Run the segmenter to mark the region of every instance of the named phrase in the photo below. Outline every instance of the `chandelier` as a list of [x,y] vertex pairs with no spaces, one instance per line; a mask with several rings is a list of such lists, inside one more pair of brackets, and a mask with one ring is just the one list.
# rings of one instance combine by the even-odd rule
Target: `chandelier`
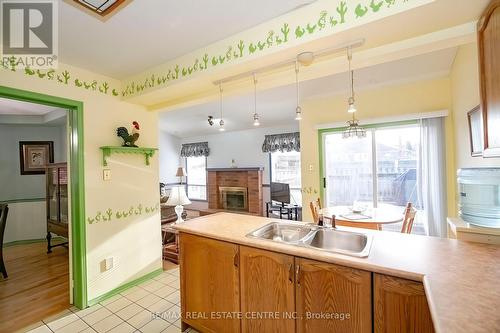
[[354,72],[351,67],[352,57],[352,51],[351,47],[347,47],[347,55],[349,66],[350,95],[348,102],[348,113],[352,113],[352,119],[347,122],[348,126],[346,130],[343,131],[342,136],[344,139],[351,138],[362,138],[366,137],[367,133],[366,134],[366,129],[359,125],[359,121],[355,117],[355,113],[357,110],[355,106],[354,87]]

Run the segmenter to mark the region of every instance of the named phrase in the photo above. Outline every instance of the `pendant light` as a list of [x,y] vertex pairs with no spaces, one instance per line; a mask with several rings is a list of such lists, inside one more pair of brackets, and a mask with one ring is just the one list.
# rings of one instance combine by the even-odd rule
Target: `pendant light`
[[347,121],[348,127],[342,134],[343,138],[353,138],[355,137],[360,138],[364,138],[367,134],[365,129],[359,125],[359,121],[355,117],[355,113],[357,110],[355,106],[354,89],[354,72],[351,67],[352,57],[352,51],[351,47],[347,47],[347,55],[349,67],[350,92],[350,96],[348,100],[348,113],[352,113],[352,120]]
[[299,120],[298,121],[302,120],[302,115],[301,110],[302,112],[299,102],[299,81],[298,77],[299,71],[299,64],[297,60],[295,63],[295,69],[296,89],[296,98],[297,104],[296,102],[296,107],[295,114],[296,112],[295,120]]
[[219,126],[220,124],[219,131],[223,132],[224,131],[225,131],[224,125],[223,114],[223,90],[221,84],[219,84],[220,98],[220,119]]
[[257,83],[256,74],[254,73],[253,72],[254,90],[254,104],[253,125],[256,126],[260,126],[259,115],[257,112]]

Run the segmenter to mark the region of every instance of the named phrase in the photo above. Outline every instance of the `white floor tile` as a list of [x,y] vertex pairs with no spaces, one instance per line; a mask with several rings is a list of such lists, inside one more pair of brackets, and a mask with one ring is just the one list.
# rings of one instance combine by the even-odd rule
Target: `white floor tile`
[[144,310],[142,307],[137,304],[133,303],[130,304],[130,305],[126,307],[115,313],[117,315],[124,320],[127,320],[131,318],[137,314]]
[[139,329],[146,324],[152,320],[152,313],[146,310],[144,310],[139,313],[128,320],[126,321],[130,324],[137,329]]
[[112,314],[111,311],[104,307],[103,307],[91,313],[92,314],[87,315],[82,318],[85,322],[91,326],[109,316]]
[[54,332],[57,333],[70,333],[79,332],[89,327],[83,320],[79,319],[61,328],[55,330]]
[[114,328],[124,322],[121,318],[114,314],[111,315],[96,323],[92,325],[93,329],[97,331],[99,333],[104,333]]
[[162,319],[164,319],[172,324],[173,324],[181,318],[181,310],[179,306],[173,306],[166,311],[166,316]]
[[29,331],[29,333],[52,333],[48,326],[44,325],[43,325]]
[[106,305],[114,302],[120,298],[124,296],[120,294],[117,294],[99,303],[102,304],[100,305],[106,306]]
[[136,288],[139,288],[133,291],[133,292],[126,295],[125,296],[125,297],[134,302],[135,302],[146,296],[150,294],[150,292],[146,291],[146,290],[139,287]]
[[127,298],[122,296],[122,297],[116,300],[116,301],[106,305],[104,306],[112,312],[114,313],[119,311],[124,308],[132,304],[132,301]]
[[179,304],[180,302],[180,292],[178,291],[176,291],[165,297],[165,301],[166,300],[170,302],[175,304]]
[[173,325],[170,326],[166,328],[168,329],[163,330],[162,333],[180,333],[181,331],[181,329],[180,328]]
[[144,333],[157,333],[161,332],[171,325],[167,322],[161,319],[154,319],[141,328],[140,331]]
[[47,323],[47,326],[53,331],[54,331],[67,325],[79,319],[79,317],[72,313],[69,314],[61,318],[51,322]]
[[87,328],[82,331],[78,333],[96,333],[96,331],[90,327]]
[[166,274],[161,275],[159,279],[157,281],[161,282],[162,283],[167,284],[177,279],[177,277],[170,274],[164,273]]
[[97,304],[82,310],[78,310],[74,312],[78,317],[82,318],[102,308],[102,306],[101,304]]
[[155,291],[154,294],[157,296],[164,298],[166,297],[177,290],[176,288],[166,285],[165,286]]
[[109,331],[107,332],[110,333],[131,333],[136,331],[136,329],[132,326],[129,324],[125,322],[123,322],[123,323],[115,327]]
[[154,313],[162,313],[166,311],[175,305],[166,300],[162,299],[149,307],[146,309]]
[[54,314],[42,320],[45,324],[67,316],[73,312],[68,309],[67,309],[55,314]]
[[147,308],[157,302],[161,300],[162,298],[156,295],[156,293],[152,293],[152,294],[146,296],[136,302],[139,305],[145,308]]
[[121,295],[125,296],[134,292],[141,289],[141,288],[137,286],[134,286],[130,288],[125,290],[119,294],[121,294]]
[[140,286],[144,289],[150,292],[153,292],[163,287],[164,285],[165,284],[158,282],[160,281],[152,280],[147,284],[143,285]]

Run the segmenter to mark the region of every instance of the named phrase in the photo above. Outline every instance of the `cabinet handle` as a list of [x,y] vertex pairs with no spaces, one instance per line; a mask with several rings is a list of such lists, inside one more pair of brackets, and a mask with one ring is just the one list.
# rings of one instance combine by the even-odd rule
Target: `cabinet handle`
[[235,267],[239,267],[239,251],[238,251],[234,254],[233,261]]
[[293,264],[289,264],[289,276],[288,278],[290,283],[293,283],[293,276],[294,272],[293,268]]
[[301,265],[297,264],[295,273],[296,275],[296,279],[297,285],[301,286],[300,285],[300,266]]

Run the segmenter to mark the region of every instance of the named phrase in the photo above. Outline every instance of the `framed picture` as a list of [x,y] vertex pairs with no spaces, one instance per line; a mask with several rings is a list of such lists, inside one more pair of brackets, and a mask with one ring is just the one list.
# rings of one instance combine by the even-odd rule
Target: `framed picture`
[[475,157],[483,155],[484,139],[483,124],[482,112],[479,105],[467,113],[468,118],[470,141],[471,151],[471,155]]
[[19,141],[20,161],[20,171],[21,175],[26,175],[45,174],[45,166],[49,163],[54,163],[54,158],[53,141]]

